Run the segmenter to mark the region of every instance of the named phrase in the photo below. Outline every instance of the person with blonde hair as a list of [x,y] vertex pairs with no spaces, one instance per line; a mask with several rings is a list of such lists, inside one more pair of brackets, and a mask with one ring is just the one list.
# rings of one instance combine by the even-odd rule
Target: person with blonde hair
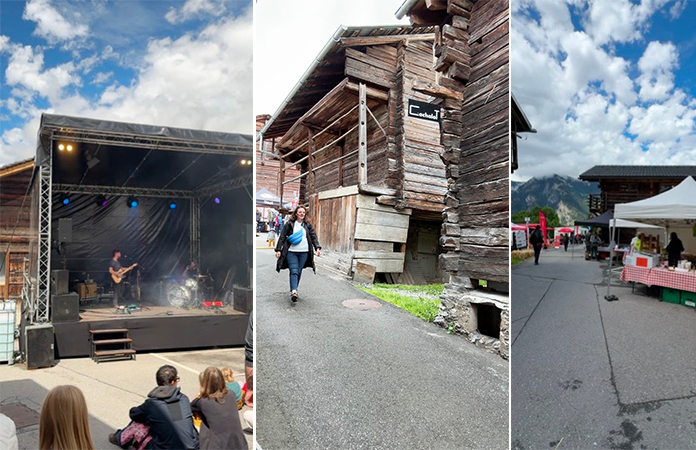
[[241,387],[239,383],[235,381],[234,374],[233,370],[229,367],[223,367],[220,369],[225,380],[227,388],[235,394],[237,402],[238,409],[242,410],[243,404],[243,398],[242,391]]
[[55,387],[49,392],[44,401],[41,409],[39,427],[39,449],[44,450],[71,450],[75,449],[88,450],[95,450],[88,421],[88,411],[85,398],[81,390],[74,386],[64,385]]
[[191,411],[200,413],[202,420],[200,434],[200,449],[228,449],[232,450],[239,449],[244,450],[248,449],[247,441],[243,433],[238,411],[235,395],[227,389],[225,379],[221,371],[216,367],[208,367],[203,373],[203,379],[201,383],[199,398],[194,399],[191,403]]

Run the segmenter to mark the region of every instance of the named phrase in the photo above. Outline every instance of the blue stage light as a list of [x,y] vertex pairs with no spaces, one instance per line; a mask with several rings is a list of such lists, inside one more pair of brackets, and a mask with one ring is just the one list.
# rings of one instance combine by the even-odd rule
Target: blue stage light
[[170,202],[169,206],[171,210],[172,209],[175,209],[177,206],[176,202]]
[[135,208],[137,207],[139,203],[138,199],[133,197],[129,197],[127,200],[128,207],[131,208]]
[[220,204],[221,200],[220,202],[220,198],[216,197],[214,200],[216,204]]
[[64,205],[68,205],[70,202],[70,201],[69,197],[65,196],[62,198],[62,202]]

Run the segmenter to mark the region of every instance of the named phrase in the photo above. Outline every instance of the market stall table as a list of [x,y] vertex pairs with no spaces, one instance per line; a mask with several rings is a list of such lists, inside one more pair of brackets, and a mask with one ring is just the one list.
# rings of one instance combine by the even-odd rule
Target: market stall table
[[621,279],[624,283],[633,282],[638,282],[650,286],[660,286],[683,291],[696,292],[696,272],[692,272],[677,270],[672,271],[661,267],[647,268],[628,265],[623,267],[621,275]]

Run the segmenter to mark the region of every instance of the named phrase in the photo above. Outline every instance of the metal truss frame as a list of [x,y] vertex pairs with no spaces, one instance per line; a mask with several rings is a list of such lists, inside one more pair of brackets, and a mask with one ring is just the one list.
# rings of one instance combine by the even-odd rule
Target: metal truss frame
[[149,137],[140,135],[124,134],[111,132],[71,129],[59,126],[45,125],[44,132],[52,140],[61,140],[74,142],[126,147],[135,147],[143,149],[148,149],[174,151],[200,153],[232,155],[250,157],[253,149],[251,145],[237,145],[163,137]]
[[200,264],[200,199],[196,197],[190,201],[190,231],[189,235],[190,249],[190,260]]
[[41,162],[39,169],[39,217],[38,224],[39,228],[38,245],[37,286],[32,307],[30,321],[34,323],[45,323],[50,321],[50,298],[51,242],[52,214],[52,161],[50,156]]
[[125,187],[107,186],[83,185],[67,184],[57,184],[52,187],[54,191],[60,193],[68,193],[94,195],[105,195],[126,196],[164,198],[192,198],[196,195],[194,191],[150,188]]

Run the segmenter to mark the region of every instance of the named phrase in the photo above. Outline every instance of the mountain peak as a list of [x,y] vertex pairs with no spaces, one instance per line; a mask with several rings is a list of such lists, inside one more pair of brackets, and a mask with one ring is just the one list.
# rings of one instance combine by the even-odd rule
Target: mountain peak
[[511,187],[512,193],[511,197],[512,213],[528,210],[534,206],[548,206],[557,211],[559,218],[563,224],[571,224],[576,220],[587,218],[589,214],[588,203],[588,195],[600,192],[597,183],[590,183],[567,176],[553,174],[542,177],[533,178],[523,183],[517,183],[516,187],[514,181]]

